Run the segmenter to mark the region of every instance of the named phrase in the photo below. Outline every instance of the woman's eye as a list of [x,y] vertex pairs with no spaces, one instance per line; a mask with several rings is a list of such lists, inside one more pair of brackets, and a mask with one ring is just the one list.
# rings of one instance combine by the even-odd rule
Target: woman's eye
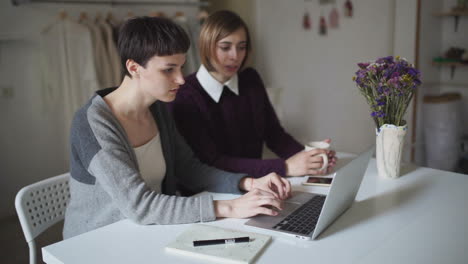
[[170,69],[164,69],[163,72],[168,73],[170,73],[174,71],[174,69],[172,68],[168,68]]
[[246,46],[242,46],[237,49],[241,50],[246,50],[247,47]]
[[221,47],[219,48],[223,51],[229,51],[230,47]]

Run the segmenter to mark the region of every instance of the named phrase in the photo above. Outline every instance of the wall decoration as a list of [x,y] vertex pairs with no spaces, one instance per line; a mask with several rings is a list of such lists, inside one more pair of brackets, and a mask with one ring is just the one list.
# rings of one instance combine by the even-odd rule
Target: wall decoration
[[323,15],[320,16],[319,33],[321,35],[327,35],[327,26],[326,21]]
[[335,5],[330,12],[329,17],[329,24],[330,28],[331,28],[335,29],[339,27],[339,14],[337,9]]
[[[340,13],[345,17],[353,17],[354,8],[353,3],[349,0],[342,0],[338,1],[334,0],[304,0],[304,14],[302,17],[302,25],[305,30],[312,30],[313,25],[317,25],[319,35],[323,36],[327,35],[329,29],[335,29],[339,28],[340,20]],[[320,15],[316,24],[311,20],[313,20],[312,16],[317,17],[317,12],[309,13],[308,8],[306,4],[311,1],[314,5],[312,11],[319,11]],[[343,14],[339,10],[339,6],[344,7]],[[309,8],[310,11],[310,5]]]
[[312,22],[310,16],[310,14],[306,6],[306,2],[311,1],[309,0],[304,0],[304,13],[302,21],[302,25],[305,30],[311,30],[312,28]]
[[351,1],[352,0],[346,0],[346,2],[344,4],[344,15],[347,17],[352,17],[353,15],[353,5]]
[[308,11],[306,10],[303,16],[303,28],[306,30],[310,30],[311,28],[312,27],[311,22],[310,16]]

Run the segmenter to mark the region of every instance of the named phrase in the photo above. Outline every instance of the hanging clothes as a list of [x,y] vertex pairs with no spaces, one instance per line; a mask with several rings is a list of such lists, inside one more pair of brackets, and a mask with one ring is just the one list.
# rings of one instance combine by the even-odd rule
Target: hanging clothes
[[43,30],[40,35],[41,51],[41,63],[43,66],[41,70],[43,97],[43,101],[48,111],[63,111],[64,116],[65,150],[68,151],[68,137],[73,114],[78,110],[80,106],[86,102],[99,87],[92,52],[93,48],[90,31],[85,27],[66,18],[58,21]]
[[112,86],[112,72],[109,66],[110,63],[108,58],[106,49],[106,45],[103,38],[103,33],[99,26],[88,19],[83,19],[80,23],[88,28],[91,33],[93,49],[93,54],[95,65],[96,72],[98,79],[99,83],[99,87],[104,88]]
[[122,74],[122,67],[120,57],[116,45],[114,41],[113,30],[111,25],[104,21],[100,20],[96,23],[100,28],[103,34],[103,38],[107,53],[107,60],[109,64],[105,66],[107,66],[110,70],[111,75],[110,82],[106,87],[116,86],[120,85],[123,77]]
[[173,21],[180,26],[185,30],[190,40],[191,44],[187,52],[186,57],[186,62],[183,71],[183,73],[185,76],[197,71],[200,66],[200,58],[198,50],[198,36],[200,29],[200,25],[197,20],[194,24],[194,20],[190,20],[186,17],[182,15],[178,15],[172,19]]
[[197,71],[201,64],[201,62],[199,50],[199,36],[201,29],[202,24],[204,23],[204,19],[206,19],[203,12],[201,17],[194,17],[188,18],[188,22],[189,36],[191,36],[191,46],[193,46],[193,50],[194,56],[193,56],[196,66],[195,72],[196,71]]

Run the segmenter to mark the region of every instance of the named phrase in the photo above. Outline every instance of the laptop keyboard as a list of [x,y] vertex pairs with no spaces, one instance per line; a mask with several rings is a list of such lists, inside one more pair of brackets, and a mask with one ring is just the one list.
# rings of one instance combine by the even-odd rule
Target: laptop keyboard
[[326,197],[327,196],[317,195],[304,204],[284,219],[279,223],[273,227],[274,229],[292,232],[301,234],[308,235],[314,230],[316,225],[322,208]]

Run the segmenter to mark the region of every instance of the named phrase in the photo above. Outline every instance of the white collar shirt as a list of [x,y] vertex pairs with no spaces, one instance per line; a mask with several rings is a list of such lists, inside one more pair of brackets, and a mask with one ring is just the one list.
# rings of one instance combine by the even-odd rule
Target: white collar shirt
[[225,83],[221,83],[212,76],[208,71],[204,65],[201,65],[196,75],[199,82],[203,88],[209,95],[214,101],[218,103],[222,94],[224,86],[227,86],[234,94],[239,95],[238,82],[238,78],[237,74],[227,81]]

